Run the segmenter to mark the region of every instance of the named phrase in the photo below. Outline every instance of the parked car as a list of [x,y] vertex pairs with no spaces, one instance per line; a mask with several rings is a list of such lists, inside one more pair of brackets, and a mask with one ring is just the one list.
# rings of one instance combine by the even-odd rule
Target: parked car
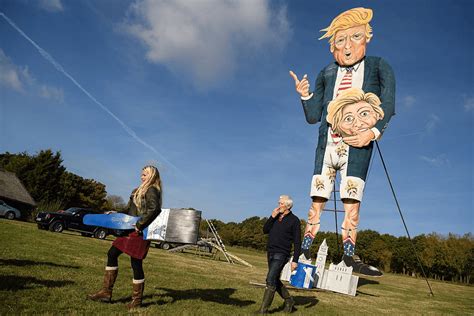
[[16,218],[20,218],[21,216],[21,214],[19,210],[5,203],[4,201],[0,200],[0,216],[2,216],[8,219],[12,220]]
[[101,239],[105,239],[107,235],[111,234],[114,232],[106,228],[96,226],[86,225],[83,222],[84,215],[89,214],[101,214],[102,212],[97,211],[85,208],[73,207],[66,210],[62,210],[57,212],[41,212],[37,214],[36,221],[39,229],[48,229],[53,232],[61,232],[65,230],[79,231],[83,236],[92,236]]

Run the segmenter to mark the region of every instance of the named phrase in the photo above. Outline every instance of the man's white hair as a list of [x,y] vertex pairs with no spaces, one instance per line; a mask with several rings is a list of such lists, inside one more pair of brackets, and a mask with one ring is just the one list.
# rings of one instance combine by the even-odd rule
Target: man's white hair
[[281,195],[279,199],[282,200],[283,200],[284,203],[288,209],[291,209],[293,205],[293,201],[291,197],[288,195]]

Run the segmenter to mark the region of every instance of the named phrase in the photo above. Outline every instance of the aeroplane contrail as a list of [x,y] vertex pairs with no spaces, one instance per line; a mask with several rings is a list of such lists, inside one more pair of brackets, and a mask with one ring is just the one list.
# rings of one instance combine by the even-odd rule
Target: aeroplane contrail
[[178,171],[181,175],[185,177],[181,170],[169,161],[151,145],[146,142],[142,139],[128,126],[119,118],[112,112],[103,104],[99,101],[80,84],[47,52],[37,44],[27,35],[9,18],[2,12],[0,12],[0,16],[4,18],[17,32],[35,47],[43,58],[55,67],[55,69],[61,73],[65,76],[77,87],[91,100],[114,119],[114,120],[118,122],[123,129],[134,139],[141,144],[156,154],[157,154],[160,159],[173,168]]

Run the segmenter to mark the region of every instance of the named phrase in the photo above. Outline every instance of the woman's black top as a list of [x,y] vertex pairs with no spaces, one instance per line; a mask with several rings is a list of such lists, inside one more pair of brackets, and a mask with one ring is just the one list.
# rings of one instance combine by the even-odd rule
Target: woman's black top
[[136,227],[141,231],[151,224],[156,217],[161,213],[161,192],[155,187],[150,187],[147,191],[145,195],[145,199],[143,204],[141,208],[138,208],[133,201],[133,197],[136,190],[136,188],[132,193],[128,204],[125,213],[132,216],[140,216],[141,218],[136,222]]

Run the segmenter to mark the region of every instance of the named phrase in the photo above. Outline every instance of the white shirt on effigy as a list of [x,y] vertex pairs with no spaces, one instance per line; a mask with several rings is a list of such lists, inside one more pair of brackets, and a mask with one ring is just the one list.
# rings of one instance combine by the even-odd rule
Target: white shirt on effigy
[[[362,89],[364,76],[365,65],[365,61],[363,59],[361,62],[353,66],[354,68],[352,72],[352,87]],[[346,73],[346,67],[339,67],[337,73],[333,94],[333,100],[336,98],[339,87],[341,82],[343,78]]]

